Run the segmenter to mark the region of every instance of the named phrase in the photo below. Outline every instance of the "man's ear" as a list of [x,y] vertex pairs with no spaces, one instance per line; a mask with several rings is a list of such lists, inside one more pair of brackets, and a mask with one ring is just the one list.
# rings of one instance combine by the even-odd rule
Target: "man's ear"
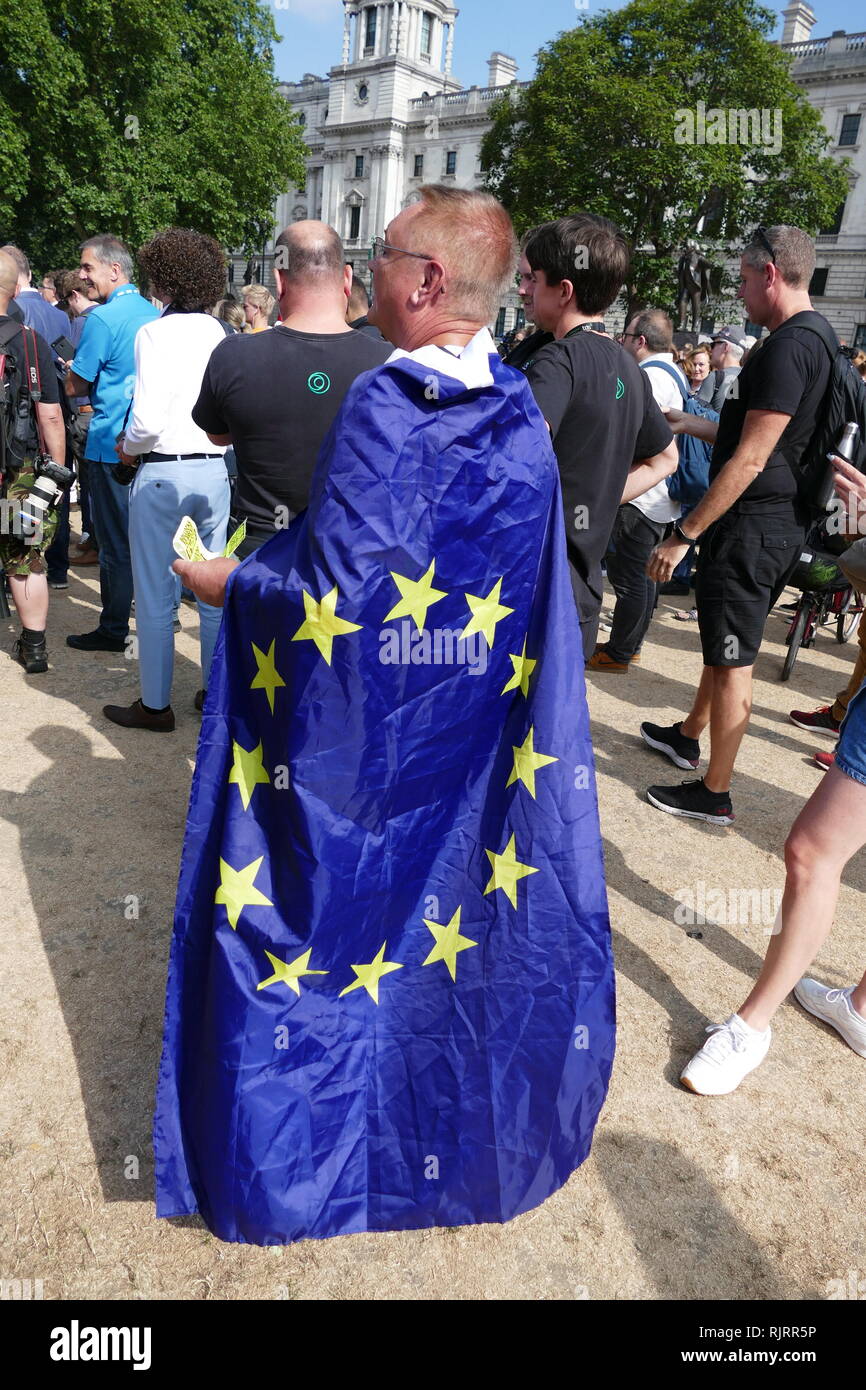
[[345,296],[348,302],[351,293],[353,278],[353,273],[352,266],[348,264],[344,266],[343,283],[343,288]]
[[570,280],[564,279],[560,284],[559,290],[560,290],[561,303],[563,308],[567,306],[574,296],[574,285]]
[[422,297],[432,303],[445,288],[445,273],[442,264],[434,260],[425,262],[424,276],[419,290]]

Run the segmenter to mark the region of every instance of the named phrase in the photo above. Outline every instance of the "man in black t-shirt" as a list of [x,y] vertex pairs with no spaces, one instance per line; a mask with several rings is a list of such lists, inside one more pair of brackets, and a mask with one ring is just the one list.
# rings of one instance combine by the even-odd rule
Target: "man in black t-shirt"
[[234,445],[238,474],[233,523],[247,522],[247,538],[237,553],[243,559],[308,506],[310,486],[320,447],[354,379],[385,361],[393,350],[392,345],[351,329],[344,319],[352,272],[344,263],[342,243],[334,230],[320,222],[306,221],[293,224],[276,238],[276,273],[281,318],[272,330],[253,335],[233,335],[215,348],[206,369],[192,419],[218,444]]
[[623,234],[608,220],[585,212],[541,226],[529,239],[524,251],[532,272],[531,299],[526,312],[540,328],[553,334],[554,341],[540,348],[524,371],[551,433],[560,473],[572,585],[580,620],[586,661],[595,650],[603,588],[601,563],[620,504],[632,500],[675,471],[679,455],[670,429],[654,400],[647,376],[621,347],[606,336],[600,316],[616,298],[625,279],[630,258]]
[[767,618],[799,557],[808,519],[798,499],[793,467],[804,453],[819,420],[830,377],[830,357],[819,337],[805,326],[816,319],[807,291],[816,258],[812,238],[796,227],[781,225],[766,230],[760,227],[742,253],[740,291],[749,319],[771,330],[739,374],[736,393],[728,397],[722,410],[710,468],[710,489],[695,509],[653,553],[647,573],[658,582],[665,582],[694,539],[702,538],[695,593],[705,671],[688,718],[668,728],[645,723],[640,727],[644,741],[682,768],[697,768],[700,758],[699,736],[710,725],[711,757],[705,778],[673,787],[652,786],[646,795],[654,807],[672,814],[726,825],[733,820],[730,792],[732,772],[751,709],[752,671]]
[[0,252],[0,358],[15,357],[22,381],[31,370],[35,375],[41,398],[31,406],[31,436],[19,450],[10,449],[7,457],[0,459],[0,467],[7,471],[2,481],[4,506],[0,539],[0,562],[8,578],[11,595],[23,629],[16,643],[15,656],[29,674],[45,673],[48,667],[45,639],[49,594],[44,555],[54,536],[57,524],[57,508],[49,508],[38,534],[21,527],[19,508],[35,482],[35,463],[40,433],[46,452],[59,464],[65,464],[65,433],[59,395],[59,385],[49,344],[34,329],[25,329],[9,311],[17,282],[18,268],[8,253]]

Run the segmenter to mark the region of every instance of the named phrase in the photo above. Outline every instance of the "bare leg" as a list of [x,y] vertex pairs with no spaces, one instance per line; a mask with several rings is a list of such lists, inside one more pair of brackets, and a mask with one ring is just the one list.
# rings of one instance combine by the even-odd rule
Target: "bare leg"
[[26,576],[9,575],[10,587],[14,604],[23,627],[36,631],[44,631],[46,627],[49,603],[49,593],[47,577],[45,573]]
[[692,708],[681,725],[681,733],[688,738],[699,739],[710,721],[714,677],[714,673],[717,668],[704,666],[699,686],[694,699]]
[[739,748],[748,725],[751,708],[753,667],[716,667],[714,676],[710,725],[711,748],[709,766],[703,781],[710,791],[725,792],[730,789],[733,770]]
[[[758,980],[738,1013],[751,1027],[764,1031],[781,1003],[808,969],[831,930],[843,870],[849,859],[866,843],[866,787],[832,766],[794,823],[785,845],[786,881],[777,933],[772,936]],[[866,1017],[866,975],[852,995],[852,1006]]]

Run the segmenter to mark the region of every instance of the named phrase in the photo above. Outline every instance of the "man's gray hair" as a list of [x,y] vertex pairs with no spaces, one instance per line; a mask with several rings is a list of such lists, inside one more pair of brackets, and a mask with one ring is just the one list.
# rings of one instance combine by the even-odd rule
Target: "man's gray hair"
[[133,280],[134,270],[132,256],[124,243],[114,236],[107,234],[100,234],[85,240],[80,246],[80,250],[92,249],[95,257],[99,262],[106,265],[117,264],[127,280]]
[[[745,246],[742,255],[747,264],[760,270],[773,260],[783,281],[792,288],[807,290],[815,267],[816,256],[814,239],[807,233],[796,226],[780,224],[764,230],[763,239],[756,234]],[[765,242],[772,248],[772,257]]]

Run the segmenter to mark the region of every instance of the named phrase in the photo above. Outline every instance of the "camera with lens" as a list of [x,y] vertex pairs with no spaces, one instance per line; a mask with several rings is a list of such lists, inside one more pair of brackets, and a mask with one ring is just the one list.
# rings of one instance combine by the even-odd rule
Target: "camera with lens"
[[31,536],[40,533],[49,512],[56,507],[62,495],[74,482],[74,471],[59,464],[49,456],[40,456],[34,464],[35,480],[29,493],[21,500],[19,516],[25,535]]

